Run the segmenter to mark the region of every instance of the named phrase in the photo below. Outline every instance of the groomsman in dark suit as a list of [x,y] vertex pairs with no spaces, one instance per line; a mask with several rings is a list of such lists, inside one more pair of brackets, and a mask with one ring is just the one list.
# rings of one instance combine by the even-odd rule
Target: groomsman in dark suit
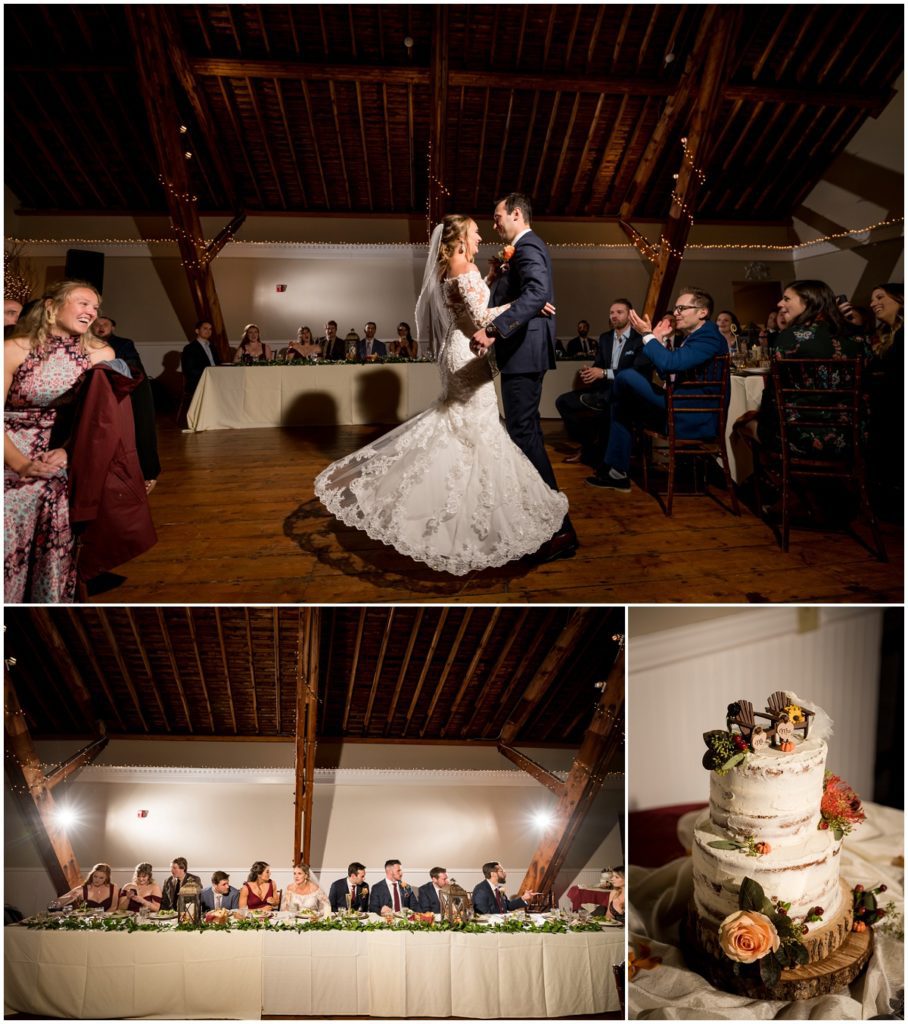
[[368,911],[369,887],[364,881],[366,870],[365,866],[357,862],[352,862],[348,867],[348,875],[346,879],[339,879],[332,883],[329,892],[329,900],[333,913],[342,912],[347,909],[346,896],[351,895],[351,910],[360,911]]
[[357,355],[359,360],[366,360],[369,356],[374,355],[381,357],[385,357],[387,353],[386,344],[375,337],[377,328],[375,322],[370,321],[365,324],[364,328],[365,336],[357,342]]
[[369,903],[369,911],[375,913],[381,913],[383,908],[390,908],[393,912],[406,907],[414,911],[419,911],[418,896],[412,887],[402,879],[402,869],[400,860],[388,860],[385,864],[386,877],[372,888]]
[[589,338],[590,326],[589,322],[585,320],[580,320],[577,325],[578,335],[569,341],[566,349],[568,357],[574,357],[578,356],[583,357],[595,355],[595,345]]
[[619,372],[634,367],[637,354],[642,347],[642,336],[630,326],[629,316],[632,305],[628,299],[618,298],[612,302],[609,313],[611,329],[600,335],[597,353],[592,365],[581,370],[579,376],[586,389],[567,392],[556,398],[556,406],[570,437],[581,445],[580,451],[564,460],[570,463],[580,462],[595,467],[601,459],[607,439],[613,381]]
[[430,871],[431,881],[420,887],[418,892],[420,909],[425,912],[430,911],[437,914],[441,912],[439,889],[448,884],[448,877],[445,867],[433,867]]
[[188,872],[188,863],[185,857],[179,857],[172,860],[171,871],[171,877],[166,880],[162,892],[161,910],[175,910],[180,890],[186,882],[194,882],[201,891],[202,887],[201,878]]
[[[481,914],[495,914],[526,907],[525,901],[518,896],[511,898],[507,896],[504,886],[507,877],[505,869],[497,862],[489,862],[484,864],[482,869],[485,880],[475,887],[472,895],[474,911]],[[530,892],[523,895],[535,895]]]
[[197,387],[204,370],[209,366],[217,366],[222,362],[216,350],[210,343],[213,331],[212,323],[202,320],[195,325],[195,339],[183,348],[181,358],[181,366],[184,378],[184,390],[186,397],[191,399]]

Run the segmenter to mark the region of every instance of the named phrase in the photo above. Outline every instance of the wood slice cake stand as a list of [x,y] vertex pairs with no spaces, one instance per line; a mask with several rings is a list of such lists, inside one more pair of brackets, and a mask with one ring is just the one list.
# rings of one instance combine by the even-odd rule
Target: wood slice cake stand
[[718,943],[717,926],[704,925],[691,900],[681,926],[681,943],[688,965],[717,988],[754,998],[790,1001],[811,998],[837,991],[849,985],[866,966],[873,949],[873,932],[871,928],[859,933],[851,931],[851,892],[843,881],[846,913],[838,916],[826,926],[804,937],[812,953],[836,945],[829,954],[802,966],[782,969],[779,982],[768,987],[751,967],[746,974],[734,974],[734,963],[722,953]]

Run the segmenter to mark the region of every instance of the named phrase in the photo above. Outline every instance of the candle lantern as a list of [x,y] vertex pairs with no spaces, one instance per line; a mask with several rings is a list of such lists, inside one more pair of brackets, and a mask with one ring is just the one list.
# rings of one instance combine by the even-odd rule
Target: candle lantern
[[201,919],[201,887],[190,879],[181,886],[177,900],[178,919],[180,923],[187,923],[198,924]]
[[447,885],[439,889],[441,912],[441,919],[452,924],[460,924],[467,923],[473,919],[474,913],[472,896],[456,883],[456,880],[452,878]]

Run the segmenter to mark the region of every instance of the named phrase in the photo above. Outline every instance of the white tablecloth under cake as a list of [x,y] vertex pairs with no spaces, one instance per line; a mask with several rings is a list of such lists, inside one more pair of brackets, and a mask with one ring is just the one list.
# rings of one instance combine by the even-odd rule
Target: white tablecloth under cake
[[[754,1000],[717,990],[699,975],[689,969],[678,946],[680,921],[692,893],[691,859],[689,855],[652,870],[631,866],[627,884],[631,942],[644,943],[662,962],[655,968],[640,970],[628,990],[630,1019],[778,1019],[782,1020],[811,1019],[857,1020],[891,1013],[890,1000],[903,1000],[905,944],[875,929],[875,946],[869,966],[846,991],[793,1003]],[[904,855],[904,812],[864,802],[867,819],[845,842],[842,852],[842,876],[851,886],[861,883],[870,888],[884,882],[888,889],[880,898],[881,907],[894,902],[899,916],[904,912],[904,866],[895,866],[893,860]],[[677,829],[681,843],[689,851],[697,812],[683,816]]]

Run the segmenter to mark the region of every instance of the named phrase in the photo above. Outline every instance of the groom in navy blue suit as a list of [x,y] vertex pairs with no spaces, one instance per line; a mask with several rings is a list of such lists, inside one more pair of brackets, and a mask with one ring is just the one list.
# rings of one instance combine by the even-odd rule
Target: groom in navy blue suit
[[[504,242],[514,246],[514,252],[492,286],[490,307],[511,303],[510,307],[487,326],[474,334],[471,346],[476,355],[484,354],[494,342],[496,363],[501,373],[501,388],[507,433],[533,464],[544,481],[555,491],[559,488],[544,445],[539,413],[544,373],[555,368],[555,318],[543,314],[543,308],[554,300],[552,266],[546,245],[530,226],[532,214],[529,198],[519,193],[511,193],[497,203],[493,217],[495,229]],[[578,546],[577,537],[567,515],[561,528],[536,554],[535,559],[542,562],[574,556]]]

